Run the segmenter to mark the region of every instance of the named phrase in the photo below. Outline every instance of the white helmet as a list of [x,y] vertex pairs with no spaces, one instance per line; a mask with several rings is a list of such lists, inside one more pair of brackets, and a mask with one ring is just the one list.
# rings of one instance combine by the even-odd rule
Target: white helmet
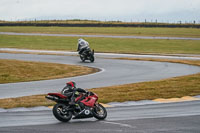
[[78,41],[79,42],[83,40],[82,38],[79,38]]

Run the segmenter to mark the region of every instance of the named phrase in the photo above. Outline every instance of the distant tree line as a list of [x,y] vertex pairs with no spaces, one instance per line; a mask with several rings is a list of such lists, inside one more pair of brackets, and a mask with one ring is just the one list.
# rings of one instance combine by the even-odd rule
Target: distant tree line
[[177,28],[181,27],[184,28],[200,28],[200,24],[184,24],[178,23],[180,24],[163,23],[122,23],[108,22],[102,23],[104,22],[98,23],[80,23],[53,23],[45,22],[47,23],[42,22],[38,22],[30,21],[31,22],[25,21],[27,22],[0,22],[0,26],[37,26],[46,27],[51,26],[68,27],[160,27]]

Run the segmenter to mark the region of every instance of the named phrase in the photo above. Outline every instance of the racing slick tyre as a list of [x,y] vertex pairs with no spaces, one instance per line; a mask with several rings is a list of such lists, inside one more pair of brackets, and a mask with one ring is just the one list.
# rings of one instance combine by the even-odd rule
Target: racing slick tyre
[[66,111],[67,106],[63,104],[59,103],[55,105],[54,105],[53,109],[53,113],[56,118],[60,121],[65,122],[69,122],[67,121],[71,120],[72,116],[72,112],[67,110]]
[[83,61],[81,62],[85,62],[85,57],[82,55],[80,55],[80,59]]
[[100,104],[98,104],[94,107],[93,112],[93,114],[96,119],[102,120],[106,118],[107,116],[107,112],[105,108]]
[[90,62],[94,62],[95,59],[93,55],[91,55],[90,58]]

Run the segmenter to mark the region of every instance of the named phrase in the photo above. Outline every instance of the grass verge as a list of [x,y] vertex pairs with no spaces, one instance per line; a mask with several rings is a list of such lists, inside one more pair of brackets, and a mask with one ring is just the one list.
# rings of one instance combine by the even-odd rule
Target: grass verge
[[[148,82],[129,84],[124,85],[107,87],[99,88],[94,88],[90,90],[98,94],[100,99],[99,100],[99,101],[104,103],[113,102],[119,102],[130,101],[143,100],[150,99],[148,100],[159,98],[170,98],[186,96],[190,96],[199,95],[200,93],[200,73],[197,74],[172,78],[163,80]],[[30,96],[15,98],[4,99],[0,99],[0,108],[6,108],[23,107],[44,106],[49,106],[55,104],[54,102],[50,102],[45,99],[44,96],[46,95],[37,95],[33,96]],[[200,61],[184,60],[152,59],[147,59],[149,58],[144,59],[134,58],[127,58],[130,60],[138,60],[157,61],[161,61],[187,64],[200,66]],[[122,59],[128,59],[126,58],[119,58]]]
[[44,27],[24,26],[1,26],[0,29],[1,32],[9,32],[28,33],[40,33],[59,34],[92,34],[111,35],[127,35],[146,36],[157,36],[176,37],[200,37],[200,30],[197,28],[153,28],[133,27]]
[[70,65],[58,64],[51,63],[35,62],[24,61],[12,60],[0,59],[0,83],[7,83],[20,82],[31,81],[40,80],[55,79],[60,78],[77,76],[86,74],[91,73],[97,72],[98,70],[94,68],[90,68],[81,66]]
[[[84,38],[89,41],[91,48],[95,50],[97,52],[105,52],[126,53],[136,53],[143,54],[141,53],[149,54],[153,53],[157,54],[200,54],[200,44],[199,46],[200,41],[196,40],[165,40],[143,39],[133,39],[111,38],[91,38],[87,37],[89,38]],[[77,48],[77,41],[78,37],[71,37],[39,36],[25,36],[5,35],[0,35],[0,47],[3,48],[15,48],[32,49],[53,50],[60,50],[75,51]]]

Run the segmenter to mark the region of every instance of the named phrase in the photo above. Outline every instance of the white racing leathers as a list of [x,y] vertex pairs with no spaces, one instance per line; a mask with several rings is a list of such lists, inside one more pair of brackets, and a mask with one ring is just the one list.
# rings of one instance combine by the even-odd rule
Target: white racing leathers
[[79,39],[78,43],[78,47],[77,51],[79,51],[79,52],[88,47],[89,47],[89,43],[83,39]]

